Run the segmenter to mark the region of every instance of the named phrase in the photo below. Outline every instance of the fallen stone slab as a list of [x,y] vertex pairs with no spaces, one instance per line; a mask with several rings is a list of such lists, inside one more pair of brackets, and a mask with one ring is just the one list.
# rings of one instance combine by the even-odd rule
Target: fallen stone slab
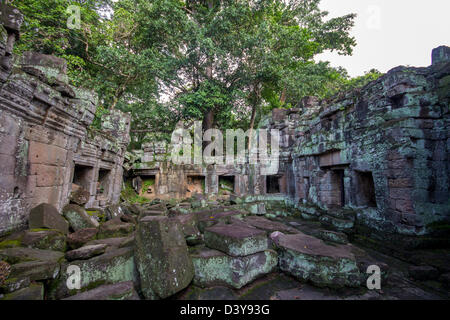
[[10,278],[15,279],[22,279],[27,278],[31,281],[37,281],[50,280],[54,279],[59,275],[60,269],[60,263],[57,261],[51,260],[53,261],[31,261],[18,263],[12,265]]
[[77,205],[70,204],[63,207],[63,214],[69,223],[70,227],[75,231],[83,229],[91,228],[95,228],[99,227],[99,223],[92,217],[88,215],[85,209]]
[[67,236],[67,243],[71,249],[76,249],[83,246],[87,243],[95,239],[98,232],[98,228],[89,228],[85,229],[81,229]]
[[295,234],[299,232],[294,228],[287,226],[282,223],[270,220],[260,216],[246,216],[243,221],[248,224],[248,225],[265,231],[269,235],[274,232],[277,231],[287,234]]
[[87,243],[86,245],[94,245],[103,244],[107,245],[106,252],[112,251],[121,248],[129,247],[133,247],[134,245],[135,237],[133,234],[127,237],[113,238],[109,238],[93,240]]
[[139,296],[135,290],[133,282],[130,281],[126,282],[122,282],[114,284],[108,285],[103,285],[96,288],[70,297],[62,300],[140,300]]
[[173,220],[165,216],[147,216],[139,221],[135,242],[135,257],[141,281],[141,290],[146,299],[161,299],[166,298],[180,291],[188,286],[194,275],[193,265],[188,253],[187,245],[182,232],[178,224]]
[[66,252],[65,256],[66,260],[70,261],[79,260],[86,260],[104,253],[108,245],[104,244],[99,244],[97,245],[92,245],[81,247],[81,248]]
[[36,284],[32,284],[28,287],[11,293],[10,294],[6,294],[2,300],[43,300],[44,298],[44,286],[41,282]]
[[233,223],[231,224],[218,224],[205,230],[204,237],[206,246],[210,248],[219,250],[232,256],[246,256],[254,253],[261,252],[269,248],[269,242],[265,231],[255,228],[243,225],[242,223]]
[[58,230],[26,230],[23,234],[21,241],[23,246],[40,249],[47,250],[60,251],[64,252],[66,249],[66,236]]
[[101,239],[107,238],[122,237],[127,236],[134,231],[134,225],[130,223],[125,223],[120,220],[120,217],[119,217],[108,221],[104,223],[99,227],[99,231],[96,238]]
[[56,208],[50,204],[43,203],[30,210],[29,221],[29,229],[37,229],[41,228],[54,229],[58,230],[64,234],[68,234],[69,226],[68,222],[60,215]]
[[[61,265],[60,277],[49,284],[49,290],[48,295],[50,299],[62,299],[79,293],[86,290],[86,288],[93,289],[101,285],[122,282],[132,281],[137,284],[137,274],[134,261],[133,252],[133,248],[120,248],[86,260],[78,260],[65,263]],[[69,290],[67,283],[68,278],[73,272],[68,267],[78,266],[81,274],[80,283],[80,290],[74,289]]]
[[347,286],[352,287],[356,287],[360,285],[361,277],[355,257],[351,251],[351,246],[339,245],[332,246],[325,244],[322,240],[301,233],[293,235],[286,235],[279,232],[275,232],[270,236],[278,249],[279,255],[279,266],[281,270],[295,277],[300,280],[310,281],[317,286],[338,288]]
[[9,248],[0,250],[0,259],[9,263],[14,264],[22,262],[35,261],[59,261],[64,255],[64,253],[56,251],[38,249],[30,248],[17,247],[15,248]]
[[226,286],[239,289],[250,283],[259,277],[272,272],[276,269],[277,263],[277,253],[271,249],[242,257],[233,257],[219,251],[205,247],[196,247],[191,253],[191,257],[193,261],[195,272],[193,284],[201,287]]

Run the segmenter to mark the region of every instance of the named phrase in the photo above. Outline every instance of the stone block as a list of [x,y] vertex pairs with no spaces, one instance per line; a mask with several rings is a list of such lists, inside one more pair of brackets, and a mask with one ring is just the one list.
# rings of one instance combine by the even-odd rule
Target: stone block
[[255,228],[246,226],[242,224],[233,223],[231,224],[219,224],[206,229],[204,235],[205,244],[210,248],[219,250],[232,256],[245,256],[267,250],[269,246],[268,238],[265,231]]
[[58,230],[64,234],[68,234],[69,225],[67,221],[61,216],[54,206],[46,203],[42,203],[36,207],[31,210],[29,218],[29,225],[30,229],[37,229],[41,228],[54,229]]
[[281,270],[301,280],[307,280],[320,287],[331,287],[338,288],[347,286],[352,287],[358,287],[360,284],[360,274],[355,257],[351,251],[351,246],[338,245],[334,246],[328,245],[316,238],[301,233],[293,235],[286,235],[278,232],[274,232],[271,237],[278,249],[279,255],[279,266]]
[[104,253],[108,245],[104,244],[99,244],[97,245],[92,245],[84,246],[80,248],[66,252],[65,256],[66,260],[70,261],[79,260],[86,260]]
[[[79,293],[89,288],[94,288],[106,284],[112,284],[122,282],[132,281],[136,284],[137,276],[133,254],[133,248],[120,248],[86,260],[78,260],[67,263],[62,263],[61,268],[60,277],[51,283],[48,295],[50,299],[62,299]],[[69,275],[67,268],[71,265],[79,266],[82,277],[81,276],[80,290],[69,290],[66,283]]]
[[141,280],[141,290],[146,299],[161,299],[166,298],[178,292],[187,287],[193,278],[194,274],[193,264],[189,256],[187,247],[184,235],[180,229],[179,225],[167,217],[161,216],[148,216],[139,221],[136,237],[136,261]]
[[82,229],[95,228],[99,227],[99,223],[92,217],[88,215],[85,209],[77,205],[69,204],[64,207],[62,211],[64,216],[68,221],[71,228],[75,231],[81,230]]
[[252,282],[259,277],[272,272],[276,269],[277,263],[277,253],[272,250],[268,250],[241,257],[232,257],[222,252],[204,247],[196,247],[191,254],[195,271],[194,284],[201,287],[226,286],[238,289]]

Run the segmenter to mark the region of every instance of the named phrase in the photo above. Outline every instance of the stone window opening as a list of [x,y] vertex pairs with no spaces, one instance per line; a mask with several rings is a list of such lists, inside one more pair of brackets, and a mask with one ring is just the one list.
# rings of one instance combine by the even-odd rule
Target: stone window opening
[[187,188],[186,193],[187,191],[187,196],[190,197],[196,193],[199,194],[204,194],[205,190],[205,176],[195,175],[191,175],[193,176],[187,176]]
[[93,182],[94,178],[93,176],[94,168],[90,166],[81,165],[75,164],[74,168],[73,179],[72,181],[74,185],[81,187],[87,191],[91,190],[90,189],[91,183]]
[[269,194],[277,194],[281,192],[280,189],[280,177],[278,176],[266,176],[266,193]]
[[374,180],[373,177],[372,172],[362,172],[356,171],[356,201],[358,206],[363,207],[372,207],[376,208],[377,206],[375,188]]
[[97,187],[97,196],[106,197],[107,197],[111,176],[111,170],[107,169],[99,169]]
[[234,193],[235,187],[235,176],[219,176],[219,193],[223,195],[229,195],[233,193]]

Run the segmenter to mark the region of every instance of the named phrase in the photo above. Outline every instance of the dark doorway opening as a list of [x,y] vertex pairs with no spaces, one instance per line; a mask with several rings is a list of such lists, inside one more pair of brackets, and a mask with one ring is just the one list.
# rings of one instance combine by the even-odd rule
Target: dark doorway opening
[[267,194],[275,194],[280,193],[280,177],[276,176],[267,176],[266,179],[266,186]]
[[356,172],[357,183],[356,186],[356,201],[358,206],[377,207],[375,189],[374,181],[373,177],[372,172]]
[[345,206],[345,197],[344,176],[344,170],[342,169],[334,169],[336,170],[332,170],[331,181],[332,188],[331,192],[332,204],[334,206],[341,207]]

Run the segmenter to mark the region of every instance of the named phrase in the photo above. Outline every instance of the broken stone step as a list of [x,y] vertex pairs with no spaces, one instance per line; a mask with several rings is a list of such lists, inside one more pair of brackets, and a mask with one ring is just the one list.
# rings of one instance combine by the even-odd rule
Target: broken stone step
[[232,256],[245,256],[259,252],[266,251],[269,247],[269,241],[265,231],[239,223],[233,223],[231,224],[218,224],[205,230],[204,239],[206,246],[210,248],[219,250]]
[[104,253],[108,245],[104,244],[99,244],[97,245],[92,245],[81,247],[81,248],[66,252],[65,256],[66,260],[70,261],[79,260],[86,260]]
[[130,281],[126,282],[122,282],[114,284],[108,285],[103,285],[91,290],[72,296],[62,300],[140,300],[139,296],[134,288],[133,282]]
[[329,287],[338,288],[347,286],[352,287],[356,287],[360,285],[361,279],[360,274],[355,257],[351,251],[351,245],[339,245],[333,246],[325,244],[322,240],[300,233],[293,235],[286,235],[279,232],[274,232],[271,236],[279,251],[279,266],[281,270],[295,277],[300,280],[309,281],[320,287]]
[[201,287],[226,286],[239,289],[264,275],[272,272],[276,269],[277,263],[277,253],[273,250],[267,250],[242,257],[232,257],[222,252],[204,247],[196,247],[191,253],[191,257],[193,261],[195,272],[193,284]]
[[[131,281],[137,282],[137,275],[134,261],[133,248],[120,248],[86,260],[78,260],[65,263],[61,265],[60,277],[50,283],[48,295],[49,299],[62,299],[79,293],[87,288],[94,288],[100,285]],[[73,274],[73,269],[68,270],[69,266],[79,266],[81,274],[80,290],[75,289],[71,290],[67,287],[67,281],[70,275]]]
[[324,215],[319,218],[320,223],[324,226],[324,227],[332,229],[340,232],[352,230],[354,226],[354,222],[351,220],[346,220],[333,217],[329,215]]

